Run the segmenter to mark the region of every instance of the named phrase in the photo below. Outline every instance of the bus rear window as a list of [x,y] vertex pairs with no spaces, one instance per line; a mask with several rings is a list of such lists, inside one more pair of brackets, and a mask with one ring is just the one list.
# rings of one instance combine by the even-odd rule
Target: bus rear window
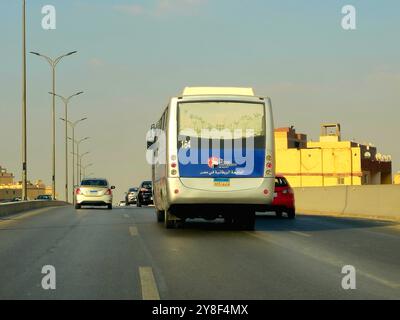
[[254,148],[263,148],[265,145],[265,125],[264,104],[260,103],[221,101],[198,101],[196,102],[185,102],[179,104],[178,115],[178,149],[182,147],[192,139],[200,139],[211,140],[217,138],[224,140],[233,140],[250,138],[254,138]]

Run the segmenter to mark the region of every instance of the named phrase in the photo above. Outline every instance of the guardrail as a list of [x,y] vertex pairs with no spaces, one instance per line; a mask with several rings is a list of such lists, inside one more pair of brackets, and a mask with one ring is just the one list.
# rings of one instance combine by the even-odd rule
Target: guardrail
[[41,208],[48,207],[64,206],[69,204],[68,203],[61,201],[49,201],[35,200],[33,201],[25,201],[5,203],[1,203],[0,206],[0,217],[2,217],[25,211]]
[[312,187],[294,188],[296,204],[296,211],[303,213],[312,213],[331,214],[347,216],[373,217],[394,220],[400,220],[400,185],[363,185],[361,186],[344,186],[322,187]]

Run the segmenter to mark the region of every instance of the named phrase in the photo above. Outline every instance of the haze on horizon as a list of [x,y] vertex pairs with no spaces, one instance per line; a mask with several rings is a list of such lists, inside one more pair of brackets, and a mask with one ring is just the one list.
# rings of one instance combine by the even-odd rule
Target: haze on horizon
[[[195,0],[110,1],[72,0],[28,1],[27,50],[55,56],[77,49],[79,54],[64,59],[57,68],[57,93],[67,96],[81,90],[86,92],[70,102],[69,119],[74,120],[87,116],[89,120],[77,127],[76,138],[90,136],[91,140],[82,144],[81,150],[91,152],[85,161],[95,163],[91,171],[97,176],[107,177],[117,187],[115,201],[120,200],[127,188],[150,178],[150,169],[145,159],[145,134],[151,124],[157,120],[170,97],[180,94],[185,86],[238,86],[253,87],[258,95],[271,96],[276,127],[295,125],[296,131],[308,134],[309,139],[317,139],[321,122],[338,122],[342,124],[343,138],[373,143],[381,153],[392,155],[393,172],[400,170],[400,151],[396,140],[400,116],[400,44],[398,40],[400,3],[394,0],[376,1],[307,1],[287,0],[283,1]],[[20,178],[21,120],[21,9],[19,1],[1,1],[0,6],[1,49],[0,54],[0,90],[1,137],[0,164]],[[50,68],[42,59],[28,55],[28,178],[32,181],[40,178],[50,185],[51,165],[51,98],[48,92],[51,88]],[[64,180],[64,129],[62,121],[57,121],[57,191],[62,199]],[[341,28],[341,7],[349,2],[357,8],[357,30],[347,32]],[[57,8],[57,29],[48,31],[41,28],[41,8],[49,3]],[[63,115],[63,104],[57,101],[57,119]]]

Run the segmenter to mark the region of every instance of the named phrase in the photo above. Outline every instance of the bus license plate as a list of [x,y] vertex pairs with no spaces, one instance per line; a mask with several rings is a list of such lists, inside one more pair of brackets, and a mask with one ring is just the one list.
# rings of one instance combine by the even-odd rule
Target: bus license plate
[[215,178],[214,181],[214,186],[221,187],[229,187],[230,185],[230,179],[228,178]]

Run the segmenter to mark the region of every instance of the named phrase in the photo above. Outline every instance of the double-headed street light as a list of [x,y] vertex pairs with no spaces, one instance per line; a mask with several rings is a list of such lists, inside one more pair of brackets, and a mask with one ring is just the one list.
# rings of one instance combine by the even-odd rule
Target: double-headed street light
[[83,171],[83,178],[84,178],[88,177],[86,175],[86,169],[89,167],[93,166],[93,163],[91,163],[84,166],[81,166],[81,170]]
[[81,156],[80,154],[80,159],[79,168],[80,166],[79,175],[79,179],[81,182],[82,176],[82,159],[84,156],[89,154],[91,152],[87,152],[83,153]]
[[70,100],[74,97],[79,95],[83,93],[83,91],[80,91],[66,98],[62,96],[52,92],[49,92],[49,94],[59,97],[63,102],[64,103],[65,119],[64,118],[65,124],[65,194],[66,202],[68,202],[68,104]]
[[73,204],[75,201],[74,193],[75,183],[75,147],[75,128],[78,123],[87,119],[87,117],[86,117],[73,122],[72,122],[63,118],[59,118],[64,121],[70,125],[72,130],[72,139],[70,138],[68,138],[72,140],[72,153],[73,157],[72,162],[72,194]]
[[[52,145],[53,143],[52,152],[52,193],[53,199],[55,199],[56,193],[56,184],[55,179],[56,163],[55,165],[56,159],[56,132],[55,125],[56,127],[55,120],[55,95],[51,95],[53,96],[52,103]],[[63,58],[71,55],[77,53],[77,51],[72,51],[60,56],[54,59],[36,52],[29,52],[32,54],[39,56],[43,58],[48,62],[51,67],[52,71],[52,91],[50,92],[56,93],[55,76],[55,71],[58,64]]]
[[81,155],[79,153],[79,149],[80,143],[89,139],[90,139],[90,137],[86,137],[79,140],[77,140],[69,138],[71,140],[76,144],[77,148],[77,153],[76,151],[77,159],[77,165],[76,163],[77,171],[77,183],[81,182],[80,181],[80,171],[79,173],[80,159]]

